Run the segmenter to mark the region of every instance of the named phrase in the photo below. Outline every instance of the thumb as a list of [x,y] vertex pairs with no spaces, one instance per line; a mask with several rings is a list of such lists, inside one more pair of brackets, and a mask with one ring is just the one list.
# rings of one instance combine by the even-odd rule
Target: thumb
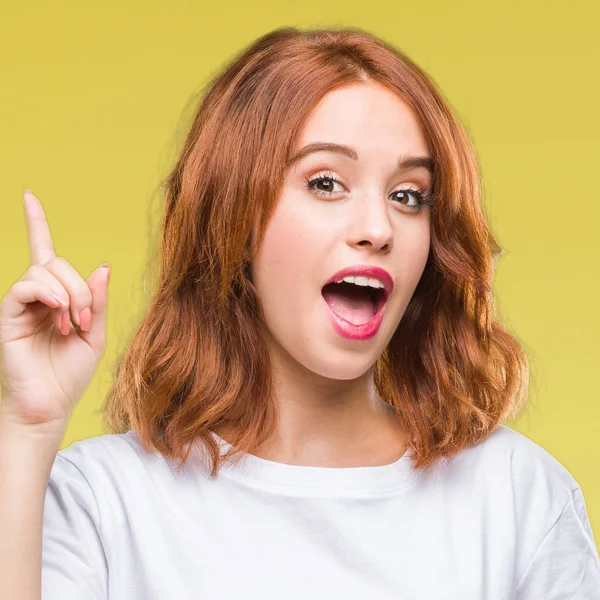
[[78,334],[90,344],[95,349],[101,350],[105,347],[106,333],[107,309],[108,284],[110,276],[110,266],[107,262],[94,269],[86,281],[92,294],[91,319],[90,331],[86,332],[78,329]]

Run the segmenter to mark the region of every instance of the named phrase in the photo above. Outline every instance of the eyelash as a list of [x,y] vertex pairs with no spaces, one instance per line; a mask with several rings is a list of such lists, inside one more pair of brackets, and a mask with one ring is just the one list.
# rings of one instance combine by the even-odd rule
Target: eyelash
[[[424,191],[411,188],[404,189],[398,190],[394,193],[404,192],[411,193],[417,197],[418,205],[414,206],[402,205],[413,212],[418,213],[422,211],[424,206],[432,206],[434,202],[434,198],[432,194],[428,194],[426,195]],[[334,177],[330,172],[311,179],[309,178],[305,178],[306,184],[306,189],[320,195],[328,196],[334,193],[332,192],[326,192],[313,188],[317,183],[328,180],[342,184],[339,180]]]

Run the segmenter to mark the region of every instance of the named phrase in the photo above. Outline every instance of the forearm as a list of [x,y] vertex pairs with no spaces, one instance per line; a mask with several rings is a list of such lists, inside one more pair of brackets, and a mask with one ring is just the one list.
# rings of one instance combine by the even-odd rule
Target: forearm
[[62,440],[61,430],[50,431],[15,424],[0,415],[0,598],[19,600],[41,600],[41,564],[43,513],[45,496],[51,469]]

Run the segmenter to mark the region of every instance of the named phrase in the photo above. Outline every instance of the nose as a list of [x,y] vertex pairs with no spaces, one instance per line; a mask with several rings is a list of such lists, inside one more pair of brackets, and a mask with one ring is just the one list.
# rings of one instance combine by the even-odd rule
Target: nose
[[386,199],[365,195],[356,205],[354,210],[349,213],[348,243],[354,247],[372,246],[374,250],[389,252],[393,246],[393,228]]

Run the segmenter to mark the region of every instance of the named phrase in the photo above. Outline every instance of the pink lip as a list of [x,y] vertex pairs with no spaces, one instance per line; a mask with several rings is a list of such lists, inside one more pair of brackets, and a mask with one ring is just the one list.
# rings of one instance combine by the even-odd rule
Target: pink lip
[[327,311],[328,316],[336,332],[344,337],[357,340],[366,340],[374,336],[377,332],[382,322],[387,302],[383,302],[376,313],[370,321],[366,323],[357,325],[349,322],[333,312],[322,296],[322,301]]
[[387,300],[391,294],[394,285],[393,280],[389,273],[385,270],[376,266],[364,265],[355,265],[343,269],[334,274],[324,285],[336,282],[347,276],[357,276],[377,278],[379,280],[384,284],[385,299]]
[[358,325],[349,322],[333,312],[323,297],[322,298],[324,306],[326,307],[328,316],[335,330],[338,334],[351,339],[360,340],[365,340],[374,336],[377,332],[382,322],[388,299],[393,289],[393,280],[389,273],[383,269],[378,267],[366,265],[356,265],[341,270],[336,273],[327,281],[325,285],[336,282],[347,276],[356,276],[378,278],[384,285],[384,299],[373,318],[369,322]]

